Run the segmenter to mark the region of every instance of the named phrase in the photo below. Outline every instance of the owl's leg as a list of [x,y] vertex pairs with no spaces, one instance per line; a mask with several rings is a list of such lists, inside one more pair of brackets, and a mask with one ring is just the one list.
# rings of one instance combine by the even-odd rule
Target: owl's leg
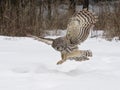
[[81,60],[85,61],[83,60],[89,60],[88,56],[89,57],[92,57],[92,52],[89,50],[74,50],[76,51],[72,51],[72,52],[67,54],[66,58],[68,59],[71,58],[75,59],[75,57],[77,61],[83,61]]
[[85,61],[90,59],[87,57],[92,57],[92,52],[89,50],[81,50],[81,52],[80,56],[71,58],[74,59],[76,61]]
[[58,61],[57,64],[58,65],[63,63],[68,59],[72,57],[78,57],[76,56],[80,55],[81,52],[77,50],[75,51],[73,51],[69,53],[61,53],[61,56],[62,60]]
[[79,56],[83,53],[82,52],[81,50],[77,50],[73,51],[69,53],[67,53],[66,57],[67,59],[75,57],[81,57]]
[[66,53],[61,53],[61,57],[63,59],[59,61],[58,60],[57,65],[64,63],[67,59],[66,56]]
[[59,61],[58,60],[57,65],[64,63],[67,59],[74,57],[76,57],[80,56],[81,52],[80,50],[77,50],[73,51],[69,53],[61,53],[61,57],[63,59]]
[[67,59],[74,58],[72,59],[77,58],[76,62],[77,61],[82,61],[89,60],[88,56],[89,57],[92,57],[92,52],[87,50],[75,50],[69,53],[63,53],[61,54],[62,60],[58,61],[57,64],[58,65],[64,63]]

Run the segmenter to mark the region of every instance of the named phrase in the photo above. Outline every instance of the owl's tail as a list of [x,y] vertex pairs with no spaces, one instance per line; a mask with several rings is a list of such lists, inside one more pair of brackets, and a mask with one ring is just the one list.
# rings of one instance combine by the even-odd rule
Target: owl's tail
[[49,45],[52,45],[54,39],[48,38],[39,37],[29,34],[27,34],[27,37],[30,37],[34,39],[45,43]]

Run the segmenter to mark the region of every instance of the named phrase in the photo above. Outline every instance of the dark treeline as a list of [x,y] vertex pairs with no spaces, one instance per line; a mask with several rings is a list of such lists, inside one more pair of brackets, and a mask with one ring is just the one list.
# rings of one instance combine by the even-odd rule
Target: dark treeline
[[[113,37],[116,35],[114,31],[115,30],[118,32],[120,32],[120,21],[119,23],[120,18],[119,11],[120,13],[120,8],[119,6],[120,2],[114,3],[116,5],[113,5],[112,4],[112,1],[114,0],[0,0],[0,33],[1,35],[20,36],[24,36],[28,33],[39,35],[41,35],[43,34],[45,30],[51,30],[66,29],[68,19],[72,16],[71,15],[79,8],[80,11],[83,8],[88,8],[89,4],[90,5],[94,8],[99,7],[99,12],[97,12],[98,15],[100,20],[99,21],[96,25],[96,29],[100,29],[108,31],[109,30],[111,30],[111,25],[114,33]],[[111,13],[110,7],[111,5],[113,6],[113,9]],[[78,6],[83,5],[82,6],[82,8]],[[116,36],[119,36],[120,34],[118,33],[117,33],[118,35]],[[94,10],[95,12],[97,11],[95,10]],[[114,18],[113,16],[114,14]]]
[[[23,36],[27,34],[25,33],[37,34],[39,35],[43,33],[45,31],[43,30],[58,29],[64,29],[66,28],[67,20],[75,11],[76,3],[79,2],[79,1],[75,0],[0,0],[0,34],[4,35],[19,36]],[[60,12],[58,11],[60,10],[59,7],[67,9],[66,12],[65,14],[64,11]],[[80,3],[84,1],[81,1],[80,1]],[[65,9],[60,9],[63,10]],[[61,5],[63,6],[60,6]]]
[[117,37],[118,37],[120,41],[120,0],[101,0],[101,2],[98,2],[97,6],[99,6],[99,11],[98,9],[99,13],[98,11],[99,20],[97,24],[96,23],[96,28],[99,30],[103,30],[104,32],[105,39],[106,37],[108,40],[112,40],[112,38]]

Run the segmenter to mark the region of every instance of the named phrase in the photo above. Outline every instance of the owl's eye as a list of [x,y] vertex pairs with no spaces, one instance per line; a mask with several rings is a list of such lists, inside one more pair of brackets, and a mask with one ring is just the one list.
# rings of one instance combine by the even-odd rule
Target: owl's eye
[[57,50],[59,50],[59,47],[56,47]]
[[59,47],[55,47],[55,49],[59,51]]
[[62,51],[63,50],[62,47],[56,47],[55,49],[59,51]]

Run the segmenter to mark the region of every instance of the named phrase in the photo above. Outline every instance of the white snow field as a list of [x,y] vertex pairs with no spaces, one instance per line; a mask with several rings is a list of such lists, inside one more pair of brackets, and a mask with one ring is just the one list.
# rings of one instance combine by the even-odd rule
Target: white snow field
[[72,61],[68,60],[64,64],[60,65],[56,65],[57,61],[60,60],[60,53],[56,51],[50,46],[32,39],[33,38],[27,38],[10,37],[0,36],[0,90],[120,90],[120,42],[113,41],[111,42],[98,38],[91,38],[87,39],[84,43],[80,45],[80,49],[85,50],[89,49],[93,51],[93,56],[90,60],[81,62]]

